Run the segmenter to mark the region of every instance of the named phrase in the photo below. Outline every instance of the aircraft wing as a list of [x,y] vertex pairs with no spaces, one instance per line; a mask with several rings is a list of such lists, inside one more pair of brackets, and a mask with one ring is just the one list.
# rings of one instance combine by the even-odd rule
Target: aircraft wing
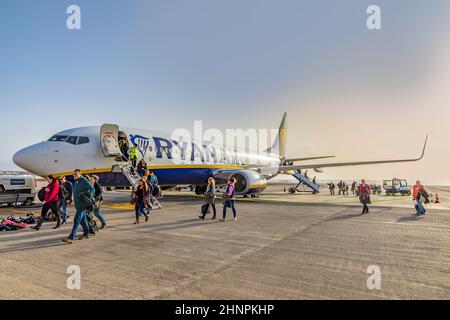
[[295,162],[299,161],[314,160],[328,158],[336,157],[334,155],[330,155],[328,156],[318,156],[314,157],[296,158],[288,158],[284,159],[284,162]]
[[422,159],[425,153],[426,146],[427,144],[428,136],[427,134],[423,148],[422,153],[419,157],[415,158],[404,159],[386,160],[367,161],[351,162],[324,163],[312,164],[288,165],[283,166],[279,166],[279,173],[287,171],[309,169],[317,169],[329,167],[355,166],[364,165],[382,164],[389,163],[412,162],[418,161]]

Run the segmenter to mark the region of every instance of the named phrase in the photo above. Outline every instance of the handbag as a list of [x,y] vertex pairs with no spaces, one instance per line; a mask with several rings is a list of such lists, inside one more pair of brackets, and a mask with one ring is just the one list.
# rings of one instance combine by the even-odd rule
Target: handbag
[[201,214],[206,215],[208,212],[209,206],[210,205],[206,203],[202,205],[201,208]]

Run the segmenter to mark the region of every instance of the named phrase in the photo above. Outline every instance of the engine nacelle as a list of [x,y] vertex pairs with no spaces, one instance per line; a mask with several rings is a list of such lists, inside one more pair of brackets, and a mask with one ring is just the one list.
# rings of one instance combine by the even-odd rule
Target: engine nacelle
[[236,179],[235,190],[235,195],[240,195],[255,194],[260,193],[266,189],[267,185],[267,180],[263,177],[257,172],[252,170],[241,170],[235,172],[230,175],[230,178]]

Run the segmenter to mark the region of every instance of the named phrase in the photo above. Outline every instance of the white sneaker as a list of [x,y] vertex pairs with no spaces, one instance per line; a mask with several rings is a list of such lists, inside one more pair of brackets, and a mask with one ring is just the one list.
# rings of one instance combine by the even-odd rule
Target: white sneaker
[[238,219],[236,216],[233,220],[233,221],[237,221]]

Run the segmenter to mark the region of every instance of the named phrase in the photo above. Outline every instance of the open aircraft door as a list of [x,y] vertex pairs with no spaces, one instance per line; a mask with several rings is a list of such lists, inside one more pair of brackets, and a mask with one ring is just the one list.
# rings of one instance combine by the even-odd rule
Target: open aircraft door
[[120,157],[121,153],[120,148],[118,142],[119,129],[118,125],[110,124],[103,124],[101,128],[100,137],[100,143],[102,148],[103,154],[107,157]]

